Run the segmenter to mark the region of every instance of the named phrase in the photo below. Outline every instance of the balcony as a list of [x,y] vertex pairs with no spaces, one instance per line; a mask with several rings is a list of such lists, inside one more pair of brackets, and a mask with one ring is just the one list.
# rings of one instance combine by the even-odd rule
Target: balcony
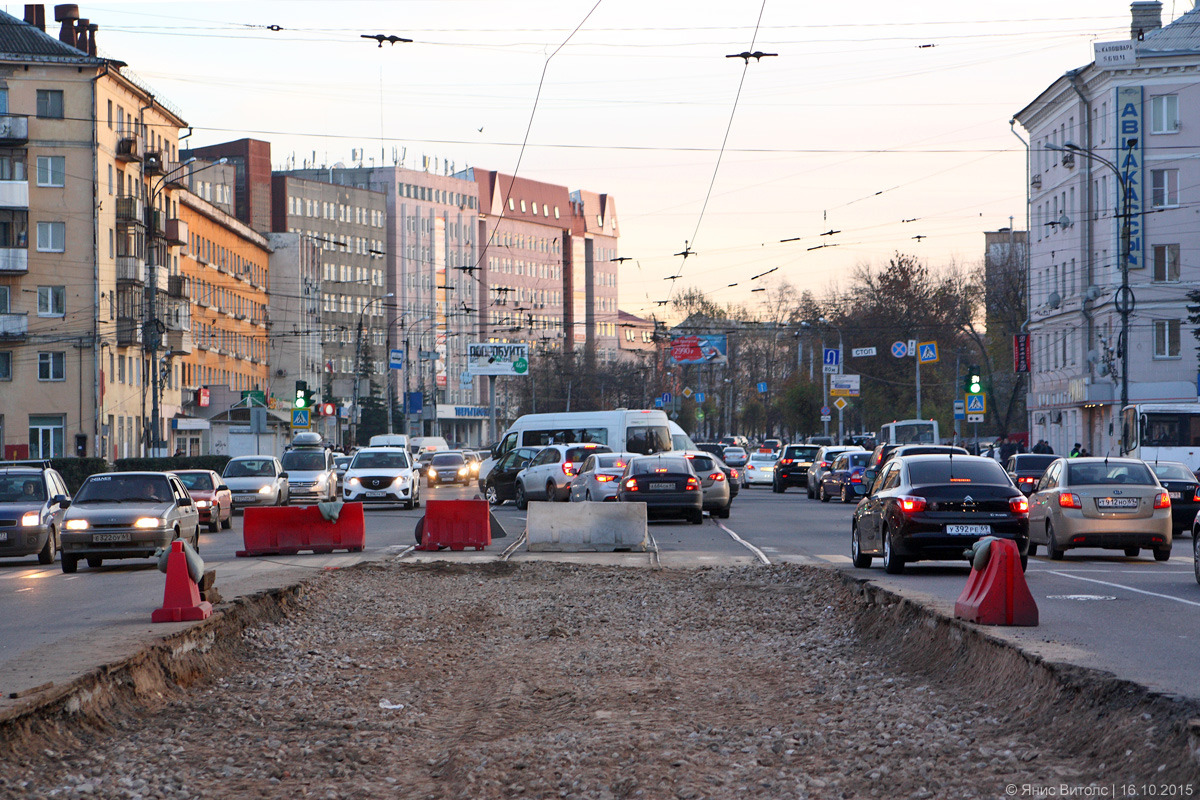
[[130,346],[141,345],[142,341],[142,325],[140,320],[127,317],[117,317],[117,342],[118,346]]
[[139,162],[143,160],[144,146],[140,135],[132,134],[127,132],[120,134],[117,144],[116,160],[122,162]]
[[28,118],[23,115],[0,114],[0,146],[8,147],[26,144],[28,140]]
[[29,209],[29,189],[27,181],[0,181],[0,207],[4,208]]
[[28,318],[26,313],[2,313],[0,316],[0,340],[6,340],[23,339],[27,336],[28,330]]
[[1031,187],[1034,189],[1042,189],[1042,178],[1041,174],[1037,174],[1032,176],[1031,181]]
[[165,164],[163,158],[163,153],[160,151],[149,151],[145,153],[143,165],[144,174],[148,176],[153,176],[163,174]]
[[190,166],[184,166],[184,162],[170,161],[164,161],[162,170],[166,186],[173,188],[184,189],[188,189],[188,180],[193,170]]
[[168,293],[170,289],[168,268],[163,264],[159,264],[153,268],[154,275],[155,289],[159,292]]
[[187,222],[180,219],[167,219],[166,224],[165,238],[168,244],[173,245],[187,245],[189,242],[189,231]]
[[0,248],[0,275],[24,274],[28,272],[28,252],[27,248]]
[[150,209],[147,222],[153,236],[162,237],[165,233],[165,216],[163,212],[157,209]]
[[169,276],[167,293],[169,297],[176,298],[188,298],[190,291],[189,281],[186,276],[179,275]]
[[116,260],[116,278],[118,282],[130,282],[144,284],[146,276],[146,269],[144,260],[135,256],[117,255]]
[[1064,167],[1073,168],[1075,164],[1075,154],[1070,152],[1062,152],[1062,163]]
[[192,353],[193,349],[193,339],[191,331],[168,331],[166,339],[166,346],[174,355],[187,355]]
[[145,215],[144,206],[140,198],[126,196],[117,198],[116,214],[117,222],[121,223],[143,225],[145,224]]

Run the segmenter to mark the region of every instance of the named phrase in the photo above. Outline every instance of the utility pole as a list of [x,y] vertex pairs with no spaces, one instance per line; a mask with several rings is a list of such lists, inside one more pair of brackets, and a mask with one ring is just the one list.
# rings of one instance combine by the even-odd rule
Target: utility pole
[[917,343],[916,351],[913,355],[915,359],[915,373],[916,419],[922,419],[921,408],[921,388],[920,365],[920,356],[919,337],[913,340]]

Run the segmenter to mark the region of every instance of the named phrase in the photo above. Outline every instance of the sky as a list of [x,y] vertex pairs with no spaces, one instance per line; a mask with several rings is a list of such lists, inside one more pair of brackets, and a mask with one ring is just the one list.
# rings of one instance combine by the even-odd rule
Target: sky
[[[195,147],[249,136],[270,141],[275,168],[355,162],[421,165],[424,156],[437,158],[438,169],[476,167],[611,195],[617,207],[621,265],[620,308],[638,315],[664,314],[660,303],[687,288],[698,288],[718,302],[757,302],[755,289],[779,280],[819,294],[843,286],[859,264],[883,265],[896,252],[916,255],[935,267],[981,261],[984,230],[1025,226],[1025,152],[1008,121],[1063,72],[1091,62],[1093,42],[1128,39],[1129,0],[1010,0],[1004,3],[874,0],[837,3],[804,0],[436,0],[239,2],[82,2],[81,15],[98,24],[101,53],[124,61],[189,121]],[[1190,0],[1163,0],[1163,24],[1191,9]],[[393,45],[360,38],[375,33],[413,39]],[[726,57],[748,50],[775,54],[758,60]],[[5,10],[20,18],[24,6],[7,3]]]

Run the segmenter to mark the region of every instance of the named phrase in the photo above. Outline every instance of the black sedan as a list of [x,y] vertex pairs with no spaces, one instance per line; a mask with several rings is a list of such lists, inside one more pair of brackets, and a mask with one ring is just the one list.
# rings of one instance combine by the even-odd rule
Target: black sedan
[[1191,532],[1200,504],[1197,494],[1200,489],[1200,483],[1195,474],[1182,462],[1146,462],[1164,488],[1169,493],[1173,534],[1177,536],[1184,532]]
[[641,502],[646,504],[648,517],[672,517],[690,520],[694,524],[701,524],[703,520],[703,495],[701,481],[687,458],[669,453],[633,457],[629,462],[621,478],[617,496],[619,502]]
[[500,505],[506,501],[515,499],[515,485],[517,476],[537,454],[541,448],[522,447],[514,450],[501,457],[484,477],[479,479],[479,488],[491,506]]
[[851,554],[855,567],[869,567],[873,558],[881,555],[886,573],[900,574],[907,563],[923,559],[964,560],[963,552],[984,535],[1014,540],[1020,550],[1022,567],[1027,563],[1029,543],[1029,501],[1012,483],[1007,474],[994,459],[972,456],[926,455],[894,458],[885,465],[871,491],[855,510],[851,534]]
[[1043,473],[1058,457],[1052,454],[1036,454],[1027,453],[1011,455],[1005,468],[1014,484],[1027,496],[1031,495]]

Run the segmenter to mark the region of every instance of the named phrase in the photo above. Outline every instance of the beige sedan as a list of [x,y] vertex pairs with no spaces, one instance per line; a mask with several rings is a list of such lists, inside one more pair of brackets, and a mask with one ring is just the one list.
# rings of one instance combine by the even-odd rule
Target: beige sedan
[[1122,458],[1059,458],[1047,468],[1030,497],[1029,554],[1034,555],[1039,545],[1045,545],[1052,559],[1061,560],[1066,549],[1086,547],[1124,550],[1126,557],[1135,557],[1144,548],[1152,550],[1157,561],[1167,561],[1171,555],[1172,539],[1170,498],[1151,470],[1141,460]]

